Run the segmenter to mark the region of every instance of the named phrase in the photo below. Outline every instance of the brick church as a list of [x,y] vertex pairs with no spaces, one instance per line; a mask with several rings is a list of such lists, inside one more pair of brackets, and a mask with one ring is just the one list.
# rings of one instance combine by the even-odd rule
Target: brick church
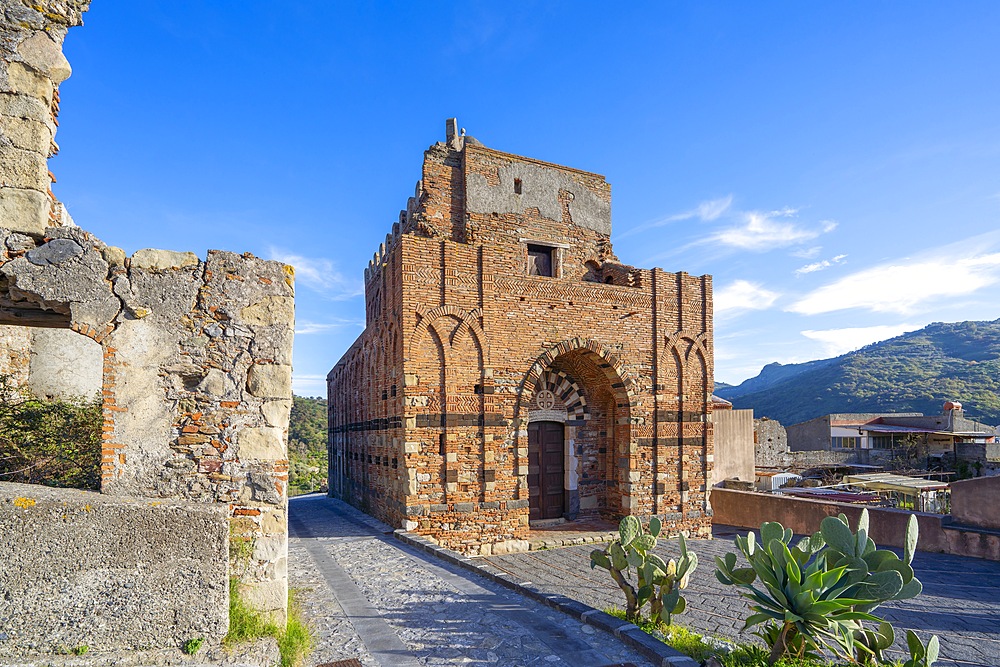
[[487,148],[448,120],[446,138],[425,151],[421,181],[365,271],[366,329],[328,375],[330,493],[397,527],[404,527],[468,554],[521,548],[531,525],[598,517],[615,520],[626,514],[661,517],[670,531],[710,532],[709,482],[713,460],[713,434],[710,420],[713,379],[712,278],[621,265],[611,248],[611,186],[599,175]]

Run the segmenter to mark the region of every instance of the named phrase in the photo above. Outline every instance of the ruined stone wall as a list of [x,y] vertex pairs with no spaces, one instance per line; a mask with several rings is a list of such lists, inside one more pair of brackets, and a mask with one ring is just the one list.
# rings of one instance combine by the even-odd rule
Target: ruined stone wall
[[[604,177],[487,149],[470,138],[455,137],[426,151],[421,183],[366,273],[368,328],[330,374],[331,464],[346,456],[349,470],[339,482],[331,472],[331,491],[392,522],[468,552],[525,539],[528,526],[527,431],[540,381],[551,371],[568,372],[588,408],[575,413],[561,408],[567,437],[567,513],[571,518],[597,512],[610,518],[626,514],[666,516],[670,530],[706,531],[711,528],[707,489],[713,458],[713,430],[708,419],[712,381],[711,278],[625,267],[616,261],[610,243],[610,188]],[[528,245],[540,245],[551,250],[552,276],[529,275]],[[393,350],[392,362],[378,362],[382,348]],[[394,386],[398,394],[382,401],[380,393]]]
[[789,450],[787,434],[784,427],[776,420],[764,417],[754,420],[754,433],[755,465],[759,467],[770,467],[781,468],[791,465],[793,457]]
[[0,0],[0,324],[13,326],[0,334],[0,367],[35,366],[37,356],[48,354],[23,327],[41,327],[90,339],[101,351],[100,391],[104,410],[101,493],[117,496],[192,501],[224,507],[242,555],[233,565],[251,603],[283,620],[287,603],[287,430],[291,402],[291,357],[294,313],[292,267],[230,252],[210,251],[204,260],[189,252],[140,250],[129,256],[73,225],[50,191],[46,158],[53,154],[59,84],[70,72],[60,48],[68,27],[80,24],[88,3],[65,0],[37,3]]
[[[186,499],[227,504],[237,520],[237,532],[255,540],[255,558],[243,576],[256,584],[250,597],[269,610],[285,609],[285,516],[287,473],[286,437],[291,400],[292,285],[288,266],[215,250],[202,262],[191,253],[140,250],[130,258],[77,228],[50,228],[33,249],[0,253],[0,301],[7,303],[7,312],[33,319],[44,317],[100,344],[103,350],[103,409],[102,492],[115,495]],[[0,243],[13,233],[0,230]]]
[[50,0],[38,2],[3,0],[0,4],[0,175],[0,226],[11,230],[33,234],[43,234],[46,227],[63,224],[62,208],[51,194],[50,185],[54,178],[48,168],[47,159],[58,152],[55,137],[59,107],[59,85],[71,74],[71,67],[62,52],[62,44],[69,27],[80,25],[91,0]]

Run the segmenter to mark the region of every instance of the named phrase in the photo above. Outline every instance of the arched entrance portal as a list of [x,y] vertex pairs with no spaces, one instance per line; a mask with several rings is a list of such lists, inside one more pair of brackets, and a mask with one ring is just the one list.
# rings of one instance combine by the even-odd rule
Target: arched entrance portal
[[529,499],[529,521],[535,521],[562,518],[565,512],[564,461],[565,437],[564,433],[565,427],[563,423],[551,421],[537,421],[529,423],[528,431],[528,477]]
[[631,491],[628,461],[628,444],[630,440],[630,404],[624,379],[607,357],[595,351],[589,341],[576,341],[582,346],[559,352],[570,345],[562,345],[540,357],[524,382],[532,391],[524,393],[519,408],[525,414],[528,461],[521,483],[527,487],[529,500],[529,523],[562,517],[569,520],[601,517],[615,521],[629,512]]

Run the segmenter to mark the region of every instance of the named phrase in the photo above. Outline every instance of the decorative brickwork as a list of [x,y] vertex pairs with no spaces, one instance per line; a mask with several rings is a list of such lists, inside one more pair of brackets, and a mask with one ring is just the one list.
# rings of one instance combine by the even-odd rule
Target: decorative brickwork
[[[367,328],[328,375],[330,440],[330,493],[388,522],[427,535],[452,548],[475,554],[485,545],[515,545],[527,537],[533,484],[546,474],[550,485],[563,475],[562,515],[569,520],[597,516],[614,519],[625,514],[665,516],[670,530],[709,534],[711,511],[706,490],[714,456],[710,393],[712,386],[712,279],[619,264],[610,244],[610,186],[601,176],[488,149],[472,138],[458,135],[451,119],[447,142],[433,145],[425,153],[422,180],[365,272]],[[561,424],[565,446],[562,466],[544,464],[529,448],[529,430],[535,421]]]

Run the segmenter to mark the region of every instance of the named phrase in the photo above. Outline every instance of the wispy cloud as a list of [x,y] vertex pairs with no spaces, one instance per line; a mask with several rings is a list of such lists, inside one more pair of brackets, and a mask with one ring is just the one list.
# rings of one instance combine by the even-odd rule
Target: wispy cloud
[[693,209],[681,213],[675,214],[647,223],[639,225],[622,233],[618,238],[625,238],[646,230],[664,226],[674,222],[695,219],[707,222],[716,220],[728,211],[732,204],[733,196],[729,195],[722,198],[702,202]]
[[295,275],[298,282],[320,293],[325,297],[331,300],[347,300],[363,294],[364,290],[361,280],[349,280],[337,268],[336,263],[329,259],[323,258],[311,258],[300,255],[275,247],[269,247],[269,258],[278,261],[291,265],[295,268]]
[[365,324],[363,321],[350,319],[339,319],[334,321],[322,322],[302,321],[296,322],[295,335],[302,335],[319,334],[351,327],[364,328]]
[[972,293],[1000,282],[1000,252],[983,253],[983,244],[966,241],[932,251],[925,257],[888,263],[860,271],[818,288],[792,304],[788,309],[792,312],[811,315],[857,308],[878,312],[906,314],[913,312],[922,304],[946,297],[954,298]]
[[823,346],[824,354],[829,357],[834,357],[859,348],[865,345],[895,337],[909,331],[919,330],[920,325],[904,323],[896,325],[879,325],[867,327],[847,328],[820,330],[805,330],[800,333],[805,337],[821,342]]
[[802,259],[810,259],[815,257],[822,251],[822,246],[814,246],[808,248],[796,250],[791,252],[791,256]]
[[801,225],[795,219],[798,209],[786,208],[767,212],[757,211],[743,212],[739,223],[711,234],[705,241],[747,251],[760,252],[807,242],[836,228],[836,223],[829,221],[823,222],[820,228],[811,228]]
[[795,270],[795,275],[800,275],[817,272],[843,262],[847,256],[846,254],[841,254],[836,256],[829,260],[823,260],[803,266]]
[[779,293],[767,289],[759,284],[744,280],[737,280],[721,289],[716,291],[714,295],[714,308],[716,317],[730,317],[749,310],[765,310],[770,308],[779,297]]
[[292,382],[294,395],[303,396],[315,396],[326,397],[326,377],[323,375],[299,374],[293,374]]

